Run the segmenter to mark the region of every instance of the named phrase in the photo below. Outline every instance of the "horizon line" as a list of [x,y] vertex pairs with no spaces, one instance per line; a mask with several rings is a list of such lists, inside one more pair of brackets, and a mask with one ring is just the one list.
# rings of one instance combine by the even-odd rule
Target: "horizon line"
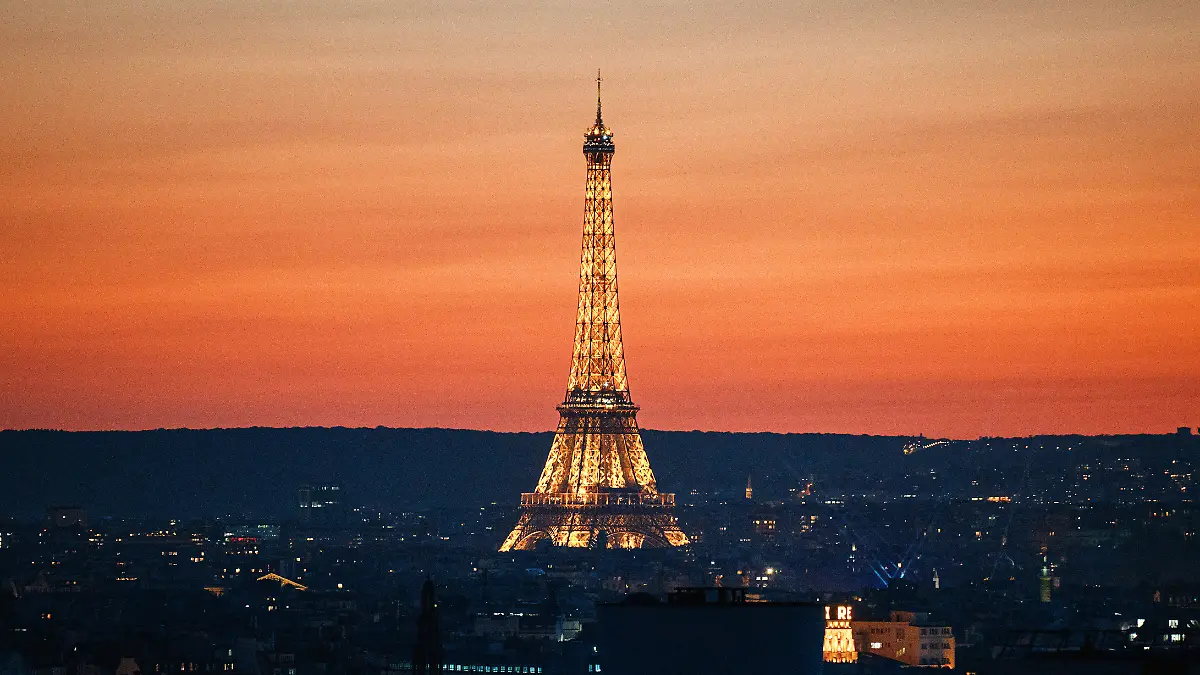
[[[44,427],[6,428],[0,429],[0,433],[27,433],[40,432],[63,433],[132,433],[194,431],[307,430],[383,430],[406,431],[447,431],[518,435],[527,434],[555,434],[554,428],[537,431],[481,429],[475,428],[430,426],[418,427],[400,426],[294,425],[288,426],[250,425],[246,426],[186,427],[188,426],[118,429],[71,429]],[[1069,437],[1102,438],[1148,436],[1180,436],[1179,430],[1188,429],[1190,437],[1192,428],[1182,426],[1169,431],[1112,432],[1108,433],[1056,432],[1033,433],[1018,435],[982,435],[972,438],[941,436],[927,436],[923,434],[898,434],[828,431],[762,431],[702,429],[666,429],[640,428],[641,432],[670,433],[689,433],[747,435],[810,436],[843,436],[912,439],[921,438],[965,442],[989,439],[1023,439],[1043,437]]]

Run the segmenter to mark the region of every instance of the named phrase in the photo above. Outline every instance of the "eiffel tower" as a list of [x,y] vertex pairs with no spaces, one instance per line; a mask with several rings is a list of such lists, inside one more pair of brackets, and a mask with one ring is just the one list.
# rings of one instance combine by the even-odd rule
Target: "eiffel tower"
[[583,150],[587,163],[584,222],[578,305],[572,367],[564,402],[557,407],[561,418],[543,471],[534,492],[522,494],[520,519],[499,550],[531,550],[544,540],[555,546],[626,548],[681,546],[689,542],[672,514],[675,494],[658,492],[636,421],[637,408],[630,397],[622,344],[618,303],[611,181],[611,160],[615,150],[613,135],[602,120],[598,74],[596,122],[585,132]]

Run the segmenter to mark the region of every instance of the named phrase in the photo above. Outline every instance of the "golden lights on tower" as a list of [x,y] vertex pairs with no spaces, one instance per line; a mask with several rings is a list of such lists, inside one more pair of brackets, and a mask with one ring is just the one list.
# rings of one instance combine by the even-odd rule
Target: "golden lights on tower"
[[619,310],[610,162],[615,151],[612,131],[603,123],[598,73],[596,121],[585,131],[583,149],[587,164],[582,250],[572,364],[565,399],[557,408],[561,419],[535,492],[522,494],[520,519],[499,550],[529,550],[544,540],[555,546],[628,548],[679,546],[689,541],[673,517],[674,494],[660,493],[635,420],[638,409],[630,397],[623,348]]

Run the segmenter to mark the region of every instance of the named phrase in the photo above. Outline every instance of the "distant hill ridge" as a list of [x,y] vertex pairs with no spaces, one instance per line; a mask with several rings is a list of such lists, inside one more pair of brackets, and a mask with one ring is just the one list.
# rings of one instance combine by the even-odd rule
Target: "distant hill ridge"
[[[519,493],[534,488],[549,449],[552,432],[516,433],[426,428],[254,428],[81,432],[41,430],[0,431],[0,516],[34,517],[53,504],[80,504],[96,515],[194,517],[239,513],[278,518],[292,516],[297,488],[304,483],[340,482],[351,504],[393,509],[482,505],[491,502],[516,505]],[[683,492],[693,489],[737,495],[753,473],[756,496],[782,498],[805,477],[819,476],[821,484],[856,490],[886,484],[910,470],[938,467],[945,473],[980,458],[966,458],[974,443],[958,442],[908,456],[901,450],[908,437],[802,434],[642,431],[661,490]],[[1025,461],[1001,452],[993,459],[1008,464]]]

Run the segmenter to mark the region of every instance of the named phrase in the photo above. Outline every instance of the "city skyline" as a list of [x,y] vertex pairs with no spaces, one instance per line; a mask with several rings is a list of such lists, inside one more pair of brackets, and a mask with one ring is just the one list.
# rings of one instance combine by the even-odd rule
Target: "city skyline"
[[[926,3],[903,8],[868,2],[837,9],[778,4],[746,12],[709,4],[685,15],[674,6],[566,6],[521,13],[468,5],[387,7],[348,3],[230,9],[214,4],[19,6],[0,32],[13,105],[1,114],[0,257],[7,269],[0,299],[7,329],[0,341],[0,427],[87,429],[272,425],[429,426],[545,431],[552,428],[571,336],[579,217],[577,142],[590,110],[594,67],[606,71],[605,114],[621,146],[614,208],[622,254],[625,341],[644,427],[668,429],[874,433],[944,436],[1159,432],[1200,424],[1199,195],[1195,80],[1200,79],[1200,8],[1163,2],[1127,7],[1050,8],[1008,1],[986,12]],[[615,36],[609,45],[584,39],[597,23]]]

